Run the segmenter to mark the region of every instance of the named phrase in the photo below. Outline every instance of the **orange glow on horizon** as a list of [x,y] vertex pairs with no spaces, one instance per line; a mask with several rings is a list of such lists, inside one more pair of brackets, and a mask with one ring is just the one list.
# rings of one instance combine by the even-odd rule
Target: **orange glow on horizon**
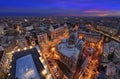
[[98,14],[98,16],[108,16],[108,14]]

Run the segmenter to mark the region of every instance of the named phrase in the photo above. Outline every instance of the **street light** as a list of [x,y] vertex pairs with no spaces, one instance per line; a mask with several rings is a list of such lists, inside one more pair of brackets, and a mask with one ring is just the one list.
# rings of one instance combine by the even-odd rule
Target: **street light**
[[24,46],[24,50],[27,50],[26,46],[25,48]]
[[42,54],[43,53],[40,53],[40,57]]
[[58,67],[54,66],[55,69]]
[[47,73],[48,72],[44,69],[42,72],[43,75],[45,76]]
[[45,70],[47,67],[47,65],[44,65]]
[[10,74],[9,72],[8,76],[12,75]]
[[38,50],[39,53],[42,51]]
[[42,57],[39,57],[40,60],[42,60]]
[[14,52],[15,51],[12,51],[12,55]]
[[46,79],[52,79],[52,77],[50,73],[49,75],[47,75]]
[[55,47],[51,48],[51,51],[54,52],[55,51]]
[[20,50],[21,49],[17,49],[18,53]]
[[34,47],[30,46],[30,50],[31,49]]
[[42,58],[41,60],[42,64],[44,61]]

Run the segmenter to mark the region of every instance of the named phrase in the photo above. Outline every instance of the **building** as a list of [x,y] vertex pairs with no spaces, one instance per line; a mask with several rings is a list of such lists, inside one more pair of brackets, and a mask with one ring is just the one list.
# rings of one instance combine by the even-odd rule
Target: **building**
[[115,64],[112,62],[111,62],[107,64],[106,75],[107,75],[107,79],[117,79],[117,77],[115,76],[117,76]]
[[86,41],[91,42],[92,42],[96,43],[100,41],[101,37],[102,36],[98,33],[90,31],[86,30],[88,31],[81,31],[79,30],[78,34],[79,32],[79,38],[84,37]]
[[29,49],[18,51],[20,52],[16,51],[14,51],[16,52],[11,55],[13,55],[12,59],[10,73],[9,71],[10,74],[8,78],[9,79],[45,79],[43,75],[42,74],[43,69],[44,71],[44,66],[43,65],[39,59],[40,56],[38,50],[35,48],[31,48],[33,49]]
[[0,34],[4,34],[5,30],[4,32],[4,27],[0,26]]
[[[120,43],[114,41],[110,41],[110,42],[104,44],[104,47],[103,47],[103,55],[101,60],[102,60],[102,62],[108,62],[109,59],[111,61],[112,60],[112,61],[120,61]],[[111,58],[111,56],[113,57]],[[112,54],[114,54],[112,55]],[[113,56],[114,55],[114,56]],[[110,58],[109,58],[110,57]]]
[[26,41],[25,37],[21,37],[16,40],[16,45],[21,48],[28,47],[27,40]]
[[8,72],[9,66],[8,65],[9,61],[7,56],[5,52],[3,47],[1,45],[0,48],[0,72],[6,73],[6,75],[9,71]]
[[28,26],[24,28],[27,30],[25,31],[29,31],[34,29],[33,26]]
[[5,28],[8,27],[7,23],[1,23],[0,26],[0,34],[4,34],[5,32]]
[[75,29],[73,32],[71,32],[69,39],[63,39],[61,43],[57,45],[57,49],[58,53],[57,53],[60,57],[60,61],[64,63],[73,73],[75,72],[77,68],[78,60],[82,55],[82,51],[84,44],[84,39],[79,39],[78,37],[78,33]]
[[44,42],[48,40],[48,36],[47,33],[41,33],[37,35],[38,42],[40,43]]
[[34,63],[33,59],[31,54],[29,55],[27,55],[16,60],[16,71],[15,78],[18,79],[40,79],[39,74]]
[[114,36],[114,35],[118,34],[118,29],[105,26],[96,26],[96,29],[104,32]]
[[57,26],[59,27],[52,26],[49,28],[50,34],[48,34],[51,40],[55,39],[57,37],[65,33],[65,32],[68,28],[66,25],[64,26]]
[[3,48],[4,46],[5,52],[7,52],[7,53],[12,51],[16,46],[16,39],[15,38],[13,39],[8,41],[4,44],[2,44]]

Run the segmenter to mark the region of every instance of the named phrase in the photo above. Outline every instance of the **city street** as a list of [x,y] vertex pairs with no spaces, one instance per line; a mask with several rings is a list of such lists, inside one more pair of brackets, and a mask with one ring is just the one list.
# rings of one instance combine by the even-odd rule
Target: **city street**
[[[65,33],[61,36],[60,36],[57,38],[51,41],[48,41],[48,43],[45,43],[41,45],[42,49],[43,58],[44,58],[46,62],[49,69],[50,69],[52,76],[53,74],[54,79],[61,79],[61,76],[63,79],[67,79],[67,77],[63,74],[61,73],[63,73],[57,64],[54,59],[56,58],[53,58],[53,55],[51,49],[52,51],[52,47],[53,47],[57,44],[64,38],[68,38],[69,34],[68,36],[68,32],[66,33]],[[51,67],[50,60],[51,62],[53,67]],[[55,70],[56,68],[57,70],[58,71]],[[56,57],[55,55],[54,57]],[[53,68],[54,68],[54,69],[53,70]],[[58,76],[59,76],[59,77],[58,78]],[[64,76],[64,77],[63,78],[63,76]]]
[[[81,79],[95,79],[96,78],[98,74],[98,70],[97,70],[99,66],[99,59],[102,51],[103,39],[101,39],[101,42],[100,40],[96,47],[97,51],[96,51],[90,56],[89,57],[89,61],[86,66],[87,67],[82,68],[81,71],[80,73],[79,71],[78,78]],[[54,68],[55,65],[55,69],[56,67],[59,71],[56,72],[61,73],[61,71],[59,67],[56,62],[55,63],[53,59],[56,57],[52,55],[55,55],[53,54],[52,54],[55,49],[53,50],[51,49],[55,47],[54,46],[60,42],[62,38],[68,38],[69,35],[67,34],[69,33],[65,34],[62,36],[60,36],[54,40],[46,44],[42,44],[42,48],[44,48],[42,50],[43,56],[48,65],[48,67],[50,70],[52,74],[55,79],[58,79],[54,73],[55,73],[53,68],[51,66],[49,62],[49,60],[50,60]],[[59,56],[58,57],[59,59]]]
[[86,60],[85,59],[85,63],[87,59],[87,63],[85,67],[82,67],[82,68],[79,74],[79,79],[96,79],[99,73],[98,71],[99,65],[99,61],[102,51],[103,43],[103,39],[101,39],[101,40],[96,47],[97,47],[97,52],[94,52],[92,55],[88,56]]
[[118,42],[120,42],[120,41],[119,37],[110,35],[101,31],[93,29],[94,28],[87,28],[92,31],[97,32],[103,35],[113,39],[114,40]]

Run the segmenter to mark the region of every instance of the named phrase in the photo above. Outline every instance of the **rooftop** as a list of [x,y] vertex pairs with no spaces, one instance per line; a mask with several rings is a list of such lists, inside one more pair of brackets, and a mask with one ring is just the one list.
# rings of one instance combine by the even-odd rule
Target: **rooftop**
[[[41,79],[45,79],[44,76],[41,73],[44,68],[41,62],[40,62],[39,57],[41,56],[39,55],[38,51],[36,50],[36,48],[30,49],[24,51],[16,52],[13,54],[13,57],[12,57],[13,59],[12,59],[11,67],[12,66],[10,70],[10,73],[11,74],[8,79],[15,79],[16,60],[22,57],[29,55],[31,54],[33,61],[34,61],[34,64],[36,66],[36,68],[39,74],[39,76]],[[31,63],[29,63],[29,60],[24,60],[25,62],[29,63],[29,65],[30,65]],[[24,62],[20,64],[23,64],[24,65],[23,63],[24,63]],[[33,68],[32,66],[29,66]],[[29,57],[28,57],[29,58]],[[31,60],[30,60],[31,61]],[[26,64],[27,65],[27,64]],[[21,69],[21,68],[20,68]]]
[[4,51],[4,49],[1,45],[0,47],[0,61],[1,61]]
[[39,75],[36,68],[31,54],[28,55],[23,57],[22,57],[16,60],[16,78],[21,79],[29,79],[33,78],[36,79],[40,79],[39,76]]
[[76,48],[78,47],[73,47],[71,48],[67,47],[66,43],[61,43],[63,44],[59,44],[58,47],[58,51],[62,54],[70,58],[76,63],[77,62],[80,51],[80,50]]

